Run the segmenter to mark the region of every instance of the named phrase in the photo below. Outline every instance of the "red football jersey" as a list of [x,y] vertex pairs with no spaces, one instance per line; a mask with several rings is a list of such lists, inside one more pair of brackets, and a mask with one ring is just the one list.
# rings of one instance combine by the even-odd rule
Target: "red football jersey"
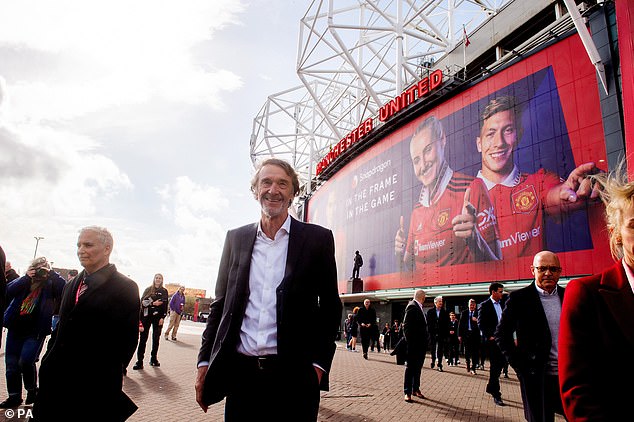
[[470,188],[470,203],[476,208],[478,230],[484,239],[495,252],[497,239],[497,227],[494,211],[485,186],[481,180],[460,173],[454,172],[447,186],[436,202],[429,207],[417,204],[412,213],[408,235],[407,252],[414,257],[416,263],[427,264],[436,263],[440,266],[475,262],[474,252],[469,250],[465,239],[454,236],[452,222],[453,218],[462,213],[466,188]]
[[498,184],[488,191],[494,206],[500,234],[500,243],[503,259],[514,258],[521,256],[531,256],[544,249],[544,210],[545,198],[550,189],[561,182],[558,176],[541,168],[537,173],[530,175],[522,173],[516,186],[509,187]]

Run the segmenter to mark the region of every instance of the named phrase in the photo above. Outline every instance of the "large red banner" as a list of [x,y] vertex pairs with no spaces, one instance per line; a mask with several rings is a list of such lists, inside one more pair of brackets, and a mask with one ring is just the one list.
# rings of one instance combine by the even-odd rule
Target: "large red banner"
[[574,196],[574,180],[596,171],[590,162],[605,170],[606,155],[597,83],[594,68],[584,55],[575,53],[584,49],[576,34],[542,50],[496,74],[397,129],[353,160],[330,179],[313,195],[308,204],[308,220],[330,228],[334,232],[341,293],[346,293],[355,251],[361,251],[365,264],[361,271],[365,290],[373,290],[527,279],[531,277],[529,268],[535,252],[545,249],[557,252],[562,262],[563,276],[575,276],[595,273],[611,263],[602,206],[598,201]]

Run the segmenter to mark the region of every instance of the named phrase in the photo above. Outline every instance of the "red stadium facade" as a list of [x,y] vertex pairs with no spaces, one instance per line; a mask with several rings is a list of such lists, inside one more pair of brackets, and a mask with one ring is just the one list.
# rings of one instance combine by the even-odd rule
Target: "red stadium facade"
[[[573,32],[536,50],[510,65],[460,90],[436,99],[432,105],[420,107],[376,135],[365,149],[339,166],[310,198],[305,210],[306,220],[331,228],[335,236],[340,294],[354,301],[359,299],[350,282],[354,252],[361,251],[365,264],[362,270],[363,294],[385,300],[408,297],[415,286],[448,291],[453,287],[464,296],[470,286],[478,286],[477,294],[486,294],[486,285],[495,280],[510,286],[531,280],[530,267],[535,252],[544,248],[557,252],[564,268],[562,281],[601,271],[611,263],[602,205],[597,201],[585,201],[574,210],[546,208],[546,198],[552,187],[568,177],[573,170],[584,163],[594,162],[600,170],[607,171],[624,155],[626,142],[616,146],[608,140],[605,99],[595,68],[589,60],[578,34]],[[455,200],[472,194],[486,155],[479,150],[484,111],[490,102],[502,98],[512,98],[518,137],[512,159],[516,168],[517,188],[489,192],[489,205],[476,209],[478,226],[482,229],[495,226],[498,251],[485,259],[465,250],[464,240],[454,238],[451,221],[465,210],[461,206],[475,199]],[[444,159],[453,176],[440,188],[452,193],[452,198],[425,204],[425,194],[413,163],[412,141],[418,127],[432,116],[445,132]],[[624,33],[632,49],[632,6],[618,1],[622,10],[618,11],[624,18],[618,34]],[[623,72],[623,97],[628,89],[630,101],[632,94],[631,59]],[[403,259],[395,243],[400,229],[407,240],[406,253],[412,257]],[[621,134],[632,133],[632,119],[630,110],[622,119]]]

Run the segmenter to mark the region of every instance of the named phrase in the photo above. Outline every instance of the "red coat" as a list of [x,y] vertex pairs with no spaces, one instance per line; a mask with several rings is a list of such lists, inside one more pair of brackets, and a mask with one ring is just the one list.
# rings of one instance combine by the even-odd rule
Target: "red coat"
[[566,288],[566,294],[562,309],[559,337],[559,376],[564,410],[569,421],[610,421],[621,420],[622,416],[631,412],[631,404],[634,397],[634,315],[634,294],[626,276],[621,261],[600,274],[571,281]]

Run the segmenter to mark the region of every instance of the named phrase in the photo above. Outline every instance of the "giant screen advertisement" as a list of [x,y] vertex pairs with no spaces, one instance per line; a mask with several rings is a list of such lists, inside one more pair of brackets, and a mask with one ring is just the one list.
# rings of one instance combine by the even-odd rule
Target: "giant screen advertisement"
[[533,254],[545,248],[558,253],[563,267],[562,277],[570,277],[596,273],[611,263],[602,207],[599,201],[575,195],[577,182],[593,172],[606,169],[606,155],[597,83],[594,69],[575,34],[505,69],[395,130],[357,157],[335,174],[315,192],[308,204],[308,221],[330,228],[334,232],[340,293],[348,293],[355,251],[359,250],[365,261],[360,274],[366,291],[387,289],[529,279]]

